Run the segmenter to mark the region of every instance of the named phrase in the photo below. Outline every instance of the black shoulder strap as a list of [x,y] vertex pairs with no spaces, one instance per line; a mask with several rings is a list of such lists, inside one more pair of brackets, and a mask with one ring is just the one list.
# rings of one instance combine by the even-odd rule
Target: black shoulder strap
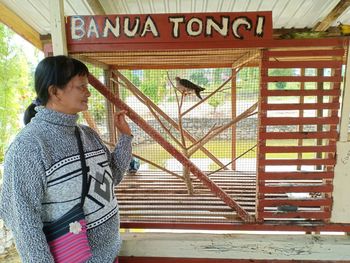
[[88,190],[87,183],[88,176],[87,174],[89,169],[88,168],[86,165],[86,162],[83,147],[79,129],[76,125],[75,131],[75,135],[77,139],[78,146],[80,155],[80,158],[82,170],[82,176],[83,174],[82,181],[82,191],[81,202],[81,206],[83,206],[85,199],[86,195],[88,194]]

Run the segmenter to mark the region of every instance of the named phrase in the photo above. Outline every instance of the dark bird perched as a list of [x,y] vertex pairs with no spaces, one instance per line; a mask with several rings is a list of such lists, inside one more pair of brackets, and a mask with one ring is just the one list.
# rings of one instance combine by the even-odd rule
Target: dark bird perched
[[185,95],[195,93],[201,100],[202,98],[200,92],[205,90],[205,89],[197,85],[186,79],[182,79],[178,77],[175,78],[176,82],[176,88]]

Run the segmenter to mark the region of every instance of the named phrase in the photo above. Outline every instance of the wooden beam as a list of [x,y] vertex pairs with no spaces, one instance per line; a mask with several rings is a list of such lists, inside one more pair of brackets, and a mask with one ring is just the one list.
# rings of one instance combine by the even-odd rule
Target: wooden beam
[[110,70],[110,66],[94,58],[87,56],[89,54],[84,55],[80,54],[79,55],[71,54],[69,55],[77,59],[93,65],[93,66],[101,68],[104,70]]
[[337,18],[350,6],[350,0],[340,0],[338,3],[328,15],[312,29],[315,31],[326,31]]
[[348,262],[350,259],[350,249],[349,251],[350,240],[347,236],[341,235],[309,235],[291,234],[287,235],[267,234],[240,234],[234,233],[216,234],[168,233],[122,233],[123,244],[119,255],[122,262],[141,262],[136,260],[141,257],[148,257],[154,259],[146,262],[167,262],[167,260],[157,261],[157,258],[163,257],[175,260],[168,262],[243,262],[234,260],[252,260],[249,262],[257,262],[254,260],[267,260],[264,262],[277,262],[282,259],[285,262],[303,262],[311,260],[315,262]]
[[66,55],[68,54],[65,28],[64,9],[64,5],[63,0],[50,0],[50,13],[51,33],[52,39],[53,55]]
[[7,7],[4,4],[0,3],[0,22],[1,22],[10,28],[19,35],[21,36],[29,42],[38,49],[43,50],[43,46],[41,41],[39,32],[38,32],[29,25],[22,19],[11,10]]
[[104,15],[106,14],[105,11],[102,6],[100,2],[98,1],[100,0],[87,0],[86,3],[88,4],[92,11],[93,11],[94,15]]

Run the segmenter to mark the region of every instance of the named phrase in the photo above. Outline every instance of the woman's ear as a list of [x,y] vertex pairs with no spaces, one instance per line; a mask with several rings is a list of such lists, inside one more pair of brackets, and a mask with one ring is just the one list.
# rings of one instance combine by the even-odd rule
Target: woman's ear
[[49,98],[55,99],[59,99],[57,90],[58,90],[54,85],[50,85],[52,86],[49,86],[48,90]]

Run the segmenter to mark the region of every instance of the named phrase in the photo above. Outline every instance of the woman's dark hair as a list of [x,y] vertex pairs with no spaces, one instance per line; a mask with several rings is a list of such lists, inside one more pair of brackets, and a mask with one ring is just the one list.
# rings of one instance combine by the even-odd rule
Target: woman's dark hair
[[49,94],[48,90],[50,86],[55,86],[56,88],[63,89],[71,79],[77,75],[84,76],[89,76],[89,71],[86,65],[80,61],[73,58],[66,56],[60,55],[58,56],[53,56],[44,58],[38,65],[35,71],[35,90],[37,95],[37,99],[26,109],[24,116],[24,122],[25,124],[29,123],[31,119],[35,116],[36,112],[34,109],[40,103],[40,105],[46,105],[49,98]]

